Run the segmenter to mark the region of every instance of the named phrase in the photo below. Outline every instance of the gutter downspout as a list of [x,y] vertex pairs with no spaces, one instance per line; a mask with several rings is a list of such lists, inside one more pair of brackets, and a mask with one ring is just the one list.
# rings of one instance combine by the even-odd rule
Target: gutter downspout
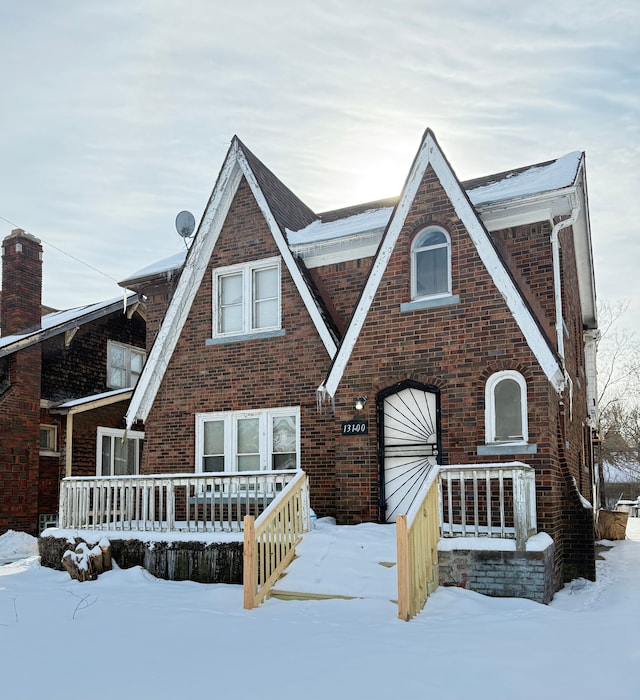
[[550,239],[552,248],[553,267],[554,273],[555,321],[558,353],[562,361],[563,368],[564,370],[564,349],[562,303],[562,292],[560,262],[560,249],[559,232],[564,229],[574,224],[577,219],[580,210],[580,206],[575,206],[572,210],[570,217],[561,221],[554,225],[553,222],[553,216],[550,220],[552,227],[552,231]]

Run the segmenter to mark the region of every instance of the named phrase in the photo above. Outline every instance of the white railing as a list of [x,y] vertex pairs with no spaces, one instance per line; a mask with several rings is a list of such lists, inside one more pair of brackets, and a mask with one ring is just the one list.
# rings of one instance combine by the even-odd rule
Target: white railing
[[244,515],[259,516],[277,496],[300,473],[293,471],[270,471],[227,474],[174,474],[107,477],[69,477],[62,480],[60,496],[59,527],[64,528],[97,530],[215,532],[240,532],[243,528]]
[[536,514],[535,469],[519,462],[493,464],[440,466],[441,533],[443,537],[498,537],[515,539],[517,550],[524,550],[528,538],[537,532]]

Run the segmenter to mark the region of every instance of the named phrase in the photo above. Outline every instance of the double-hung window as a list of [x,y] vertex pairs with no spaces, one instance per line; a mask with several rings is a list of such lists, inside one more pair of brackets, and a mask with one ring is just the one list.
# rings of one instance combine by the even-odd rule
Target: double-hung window
[[114,476],[138,474],[140,466],[144,436],[144,432],[136,431],[127,431],[103,427],[98,427],[97,434],[97,475],[102,476]]
[[280,258],[272,258],[215,270],[213,283],[213,338],[258,333],[280,329],[281,322],[280,305]]
[[299,430],[300,414],[298,406],[254,411],[243,411],[196,414],[196,472],[236,472],[282,470],[295,470],[299,468],[300,460],[300,443]]
[[487,381],[485,389],[485,435],[486,443],[527,443],[528,439],[527,406],[527,390],[525,378],[518,372],[511,370],[504,370],[491,375]]
[[134,386],[142,371],[146,357],[146,352],[139,348],[119,343],[112,341],[108,341],[108,349],[107,386],[114,389],[120,389]]
[[412,281],[411,298],[415,300],[433,297],[451,295],[451,245],[449,236],[445,230],[438,227],[429,227],[417,235],[413,241],[411,251]]

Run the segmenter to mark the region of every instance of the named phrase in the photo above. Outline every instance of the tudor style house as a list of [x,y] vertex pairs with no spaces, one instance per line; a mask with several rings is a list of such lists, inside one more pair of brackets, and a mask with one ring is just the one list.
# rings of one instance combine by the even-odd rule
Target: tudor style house
[[534,524],[553,539],[553,589],[576,575],[594,579],[593,444],[596,424],[595,351],[597,324],[584,153],[575,152],[554,160],[460,183],[431,131],[426,131],[400,197],[317,214],[271,173],[238,139],[234,138],[186,260],[176,257],[132,276],[121,284],[147,296],[149,307],[149,357],[127,411],[127,426],[146,435],[140,471],[145,474],[198,473],[224,474],[289,469],[304,470],[309,476],[311,504],[319,516],[334,515],[339,523],[389,522],[406,513],[432,465],[528,465],[535,476]]
[[35,534],[57,521],[60,481],[65,476],[132,473],[138,471],[143,434],[131,432],[124,443],[124,414],[145,358],[145,321],[137,294],[58,312],[41,305],[42,273],[42,247],[38,239],[18,228],[3,240],[3,284],[0,313],[0,534],[10,528]]

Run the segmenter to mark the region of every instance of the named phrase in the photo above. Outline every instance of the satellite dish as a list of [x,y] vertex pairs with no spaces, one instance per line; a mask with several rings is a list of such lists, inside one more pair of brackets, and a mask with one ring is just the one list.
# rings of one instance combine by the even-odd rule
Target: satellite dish
[[188,211],[182,211],[177,215],[175,224],[178,234],[183,238],[188,238],[192,236],[195,228],[195,219],[192,213]]

